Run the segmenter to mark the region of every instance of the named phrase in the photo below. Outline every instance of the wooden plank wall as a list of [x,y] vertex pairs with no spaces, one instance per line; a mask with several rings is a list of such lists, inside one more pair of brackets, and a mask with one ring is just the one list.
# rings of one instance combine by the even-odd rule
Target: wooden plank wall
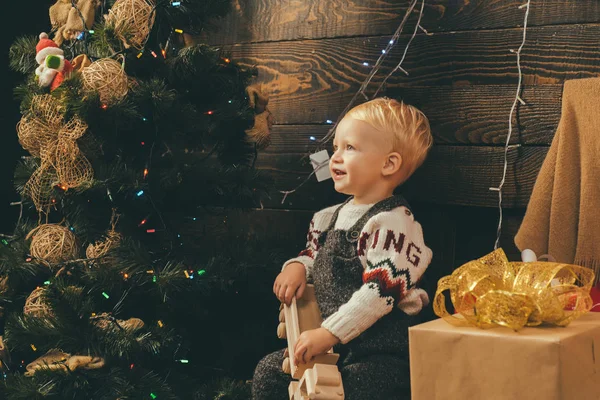
[[[404,66],[410,76],[398,73],[389,81],[385,94],[419,106],[430,119],[436,143],[428,160],[406,186],[405,193],[414,204],[428,243],[435,253],[433,270],[437,276],[447,273],[465,261],[484,255],[493,249],[498,220],[497,193],[488,189],[500,183],[503,166],[503,144],[507,137],[509,113],[517,86],[516,56],[508,50],[518,48],[521,41],[524,10],[517,8],[526,0],[427,0],[422,24],[430,34],[418,33],[408,53]],[[270,107],[276,118],[272,145],[259,156],[258,167],[275,179],[277,189],[287,190],[296,186],[311,169],[301,157],[313,147],[310,136],[321,138],[330,127],[325,120],[336,120],[370,70],[363,62],[374,63],[397,27],[409,4],[409,0],[234,0],[234,10],[206,40],[225,49],[235,60],[258,68],[258,78],[270,96]],[[596,0],[532,0],[527,39],[522,55],[524,78],[523,105],[518,106],[512,143],[523,145],[509,151],[509,164],[504,196],[505,216],[501,245],[513,260],[519,257],[512,239],[520,223],[539,169],[551,142],[560,116],[562,85],[565,80],[597,76],[600,72],[600,3]],[[265,209],[231,219],[230,228],[250,229],[268,239],[283,233],[302,243],[311,213],[340,200],[329,181],[318,183],[312,180],[282,204],[278,193],[264,203]],[[372,84],[375,88],[398,61],[410,35],[405,34]],[[404,32],[412,32],[413,21]]]

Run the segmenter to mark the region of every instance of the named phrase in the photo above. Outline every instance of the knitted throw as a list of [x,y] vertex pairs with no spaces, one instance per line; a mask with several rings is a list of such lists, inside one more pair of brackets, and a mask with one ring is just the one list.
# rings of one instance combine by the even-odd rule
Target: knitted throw
[[544,161],[536,181],[523,222],[515,238],[515,243],[520,250],[530,248],[538,254],[549,254],[555,257],[557,261],[579,265],[594,269],[598,280],[600,269],[600,109],[598,105],[600,101],[600,78],[565,81],[563,93],[561,118],[549,151]]

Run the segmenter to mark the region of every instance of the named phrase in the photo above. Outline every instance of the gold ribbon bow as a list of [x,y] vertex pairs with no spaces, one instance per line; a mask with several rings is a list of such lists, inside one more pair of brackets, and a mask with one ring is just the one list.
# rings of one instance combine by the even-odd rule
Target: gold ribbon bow
[[52,205],[51,199],[54,186],[58,185],[64,190],[80,186],[93,180],[93,172],[91,164],[81,152],[76,141],[87,131],[87,124],[76,116],[64,123],[59,100],[50,95],[36,95],[32,100],[29,112],[23,116],[17,127],[20,145],[32,155],[40,158],[40,166],[32,175],[25,186],[25,191],[32,199],[37,209],[41,211]]
[[[449,276],[444,277],[439,280],[433,306],[435,314],[454,325],[468,324],[482,328],[504,326],[517,330],[525,326],[536,326],[545,323],[564,326],[590,310],[592,306],[590,291],[594,281],[594,272],[590,269],[570,264],[547,262],[510,262],[501,248],[481,258],[467,263],[457,269]],[[456,312],[465,318],[458,318],[447,312],[444,293],[446,289],[450,291],[450,297]]]

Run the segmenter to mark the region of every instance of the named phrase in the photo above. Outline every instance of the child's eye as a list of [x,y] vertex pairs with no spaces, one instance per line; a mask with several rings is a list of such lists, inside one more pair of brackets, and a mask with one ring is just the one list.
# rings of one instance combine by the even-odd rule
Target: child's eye
[[333,146],[333,151],[336,152],[338,148],[338,146],[336,145]]
[[351,145],[349,143],[346,147],[347,150],[352,150],[355,148]]

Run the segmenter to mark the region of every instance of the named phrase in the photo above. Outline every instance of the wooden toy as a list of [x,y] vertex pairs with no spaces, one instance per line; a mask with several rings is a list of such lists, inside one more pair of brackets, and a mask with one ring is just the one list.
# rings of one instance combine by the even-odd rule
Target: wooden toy
[[306,364],[296,364],[293,355],[297,340],[302,332],[321,327],[322,320],[316,299],[313,285],[308,285],[301,299],[293,298],[290,306],[283,304],[280,309],[279,319],[280,323],[277,330],[278,337],[288,341],[288,346],[282,368],[285,373],[291,374],[292,378],[301,380],[291,382],[288,390],[290,400],[306,400],[310,399],[327,400],[344,400],[344,394],[341,376],[336,365],[340,355],[333,352],[332,348],[325,354],[318,355]]

